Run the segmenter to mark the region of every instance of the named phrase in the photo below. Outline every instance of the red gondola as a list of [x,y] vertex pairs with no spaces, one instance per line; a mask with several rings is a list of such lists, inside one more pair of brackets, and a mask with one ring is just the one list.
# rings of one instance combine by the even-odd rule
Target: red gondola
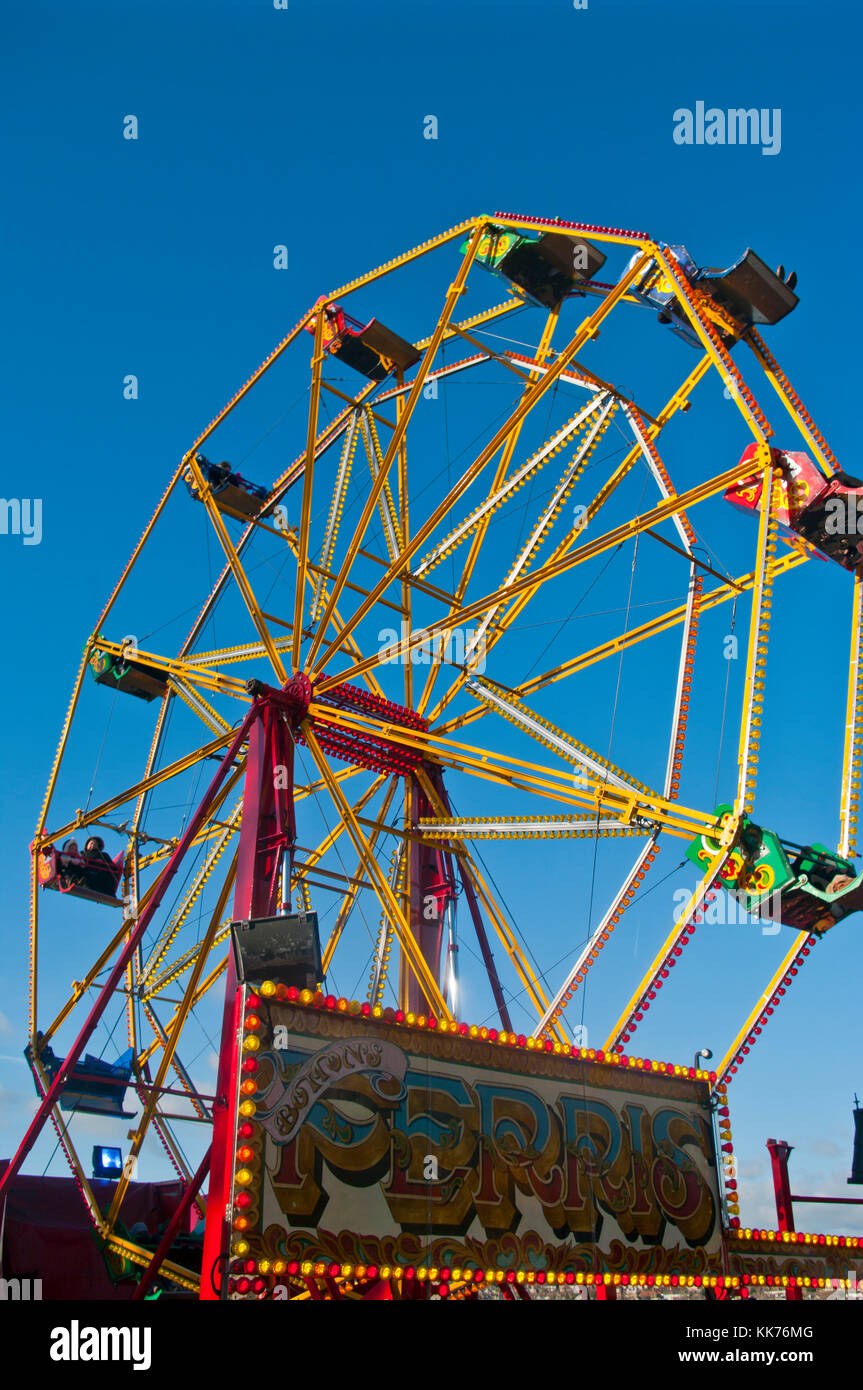
[[122,907],[122,902],[117,893],[123,870],[124,854],[122,850],[113,860],[105,853],[103,841],[97,836],[88,838],[83,852],[79,851],[76,840],[67,840],[59,851],[53,844],[42,849],[38,859],[38,875],[40,886],[114,907]]
[[[323,337],[324,350],[373,381],[383,381],[395,368],[403,373],[419,361],[421,354],[413,345],[375,319],[363,324],[347,315],[339,304],[328,304],[325,310]],[[314,320],[305,326],[311,334],[315,331]]]

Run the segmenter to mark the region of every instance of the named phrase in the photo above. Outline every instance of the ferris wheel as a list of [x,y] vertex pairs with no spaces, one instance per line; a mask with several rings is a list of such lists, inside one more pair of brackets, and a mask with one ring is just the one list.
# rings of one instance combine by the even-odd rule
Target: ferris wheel
[[[626,1051],[649,1009],[671,1006],[673,972],[719,887],[785,926],[782,956],[716,1068],[728,1084],[821,935],[863,901],[855,867],[861,736],[859,546],[830,525],[829,502],[858,494],[759,334],[796,307],[795,280],[749,251],[727,270],[699,269],[685,250],[621,228],[498,213],[470,219],[318,298],[182,456],[86,643],[32,846],[29,1059],[42,1104],[15,1164],[49,1117],[107,1251],[142,1267],[151,1257],[123,1227],[123,1201],[145,1138],[154,1131],[190,1189],[194,1171],[176,1127],[219,1124],[193,1066],[230,967],[231,922],[281,914],[309,934],[313,988],[370,1006],[573,1044],[577,1001],[667,843],[690,858],[698,883],[591,1054]],[[770,626],[776,582],[818,553],[851,573],[850,667],[837,848],[794,844],[754,820]],[[741,703],[732,720],[736,770],[720,804],[682,799],[699,629],[710,612],[746,609]],[[554,967],[542,947],[544,884],[537,883],[535,921],[519,929],[509,908],[507,872],[523,880],[540,840],[578,841],[587,884],[600,842],[614,841],[615,884],[585,934],[582,898],[572,901],[573,927]],[[74,1130],[78,1113],[134,1118],[123,1173],[108,1212],[100,1210],[78,1154]],[[713,468],[705,448],[675,468],[663,440],[684,438],[711,380],[735,409],[742,451]],[[749,514],[749,562],[733,574],[701,532],[700,515],[730,502]],[[674,384],[655,400],[663,375],[651,360],[649,400],[614,367],[615,354],[636,331]],[[81,809],[79,778],[102,709],[108,719],[88,803]],[[644,727],[617,708],[623,661],[634,661]],[[600,600],[583,643],[558,615],[576,612],[588,592]],[[71,995],[56,999],[52,971],[60,950],[76,971]],[[165,1261],[162,1276],[195,1287],[187,1272]],[[494,842],[518,842],[487,862]]]

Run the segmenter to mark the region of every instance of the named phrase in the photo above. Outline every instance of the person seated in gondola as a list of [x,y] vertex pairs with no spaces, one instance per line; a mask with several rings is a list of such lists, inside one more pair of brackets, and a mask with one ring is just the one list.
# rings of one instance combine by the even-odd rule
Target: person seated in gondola
[[[85,843],[82,857],[86,862],[84,873],[85,884],[93,891],[113,896],[116,892],[118,881],[114,862],[105,850],[103,839],[99,836],[90,836]],[[104,863],[104,868],[100,867]]]
[[[838,921],[853,912],[863,910],[863,880],[853,892],[844,892],[841,901],[841,907],[838,901],[836,910],[829,910],[820,917],[812,929],[822,935]],[[855,879],[845,874],[840,873],[833,876],[822,891],[829,895],[838,894],[848,889],[855,883]]]

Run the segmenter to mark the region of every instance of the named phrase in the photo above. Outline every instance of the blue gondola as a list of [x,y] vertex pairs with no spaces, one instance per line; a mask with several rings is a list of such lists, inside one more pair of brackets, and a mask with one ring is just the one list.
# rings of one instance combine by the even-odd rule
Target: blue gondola
[[[238,515],[243,518],[256,517],[268,495],[266,488],[244,479],[240,474],[233,471],[227,462],[212,463],[201,454],[197,454],[196,462],[205,479],[209,484],[217,507],[231,515]],[[185,478],[187,489],[194,500],[201,500],[194,474],[190,469]]]
[[[66,1084],[60,1094],[60,1106],[62,1110],[124,1118],[131,1118],[136,1112],[123,1110],[125,1092],[132,1076],[134,1052],[131,1047],[114,1063],[109,1063],[87,1054],[73,1068]],[[51,1084],[66,1060],[56,1056],[50,1046],[45,1046],[39,1054],[39,1060]],[[33,1067],[33,1049],[28,1044],[24,1054],[28,1062]]]
[[[775,273],[749,247],[731,267],[721,270],[714,267],[698,268],[685,246],[660,244],[663,249],[671,251],[690,282],[706,293],[744,327],[770,325],[778,322],[794,309],[799,301],[794,291],[796,275],[785,275],[783,266]],[[628,292],[647,306],[657,309],[659,320],[692,346],[701,350],[703,345],[687,317],[679,300],[677,283],[655,261],[651,261]],[[631,269],[641,253],[636,252],[627,264],[624,275]]]

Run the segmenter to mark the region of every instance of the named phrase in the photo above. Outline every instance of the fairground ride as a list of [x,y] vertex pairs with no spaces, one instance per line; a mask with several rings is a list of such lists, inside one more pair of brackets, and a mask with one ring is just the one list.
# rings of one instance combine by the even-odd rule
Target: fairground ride
[[[712,1073],[683,1068],[718,1096],[728,1229],[740,1226],[726,1089],[824,931],[860,903],[855,867],[861,744],[861,584],[857,543],[834,540],[824,502],[857,494],[759,332],[796,307],[795,280],[748,252],[727,271],[699,270],[683,249],[619,228],[498,213],[472,218],[317,299],[182,456],[87,641],[32,844],[29,1058],[41,1105],[1,1185],[9,1183],[49,1120],[108,1254],[186,1288],[198,1287],[189,1271],[129,1238],[122,1207],[145,1138],[154,1131],[208,1223],[206,1261],[230,1239],[230,1135],[224,1098],[236,1076],[237,983],[229,924],[278,917],[321,924],[320,991],[367,973],[363,1012],[461,1023],[464,989],[480,1035],[579,1052],[572,1005],[602,966],[665,841],[698,864],[698,882],[640,979],[622,992],[615,1019],[584,1057],[625,1059],[647,1011],[672,1006],[674,973],[720,885],[785,924],[780,956]],[[836,850],[785,841],[753,822],[774,588],[820,551],[849,571],[850,664]],[[735,778],[720,808],[681,802],[699,634],[713,610],[745,608]],[[106,1211],[95,1198],[74,1137],[79,1114],[136,1115],[122,1173]],[[542,936],[549,855],[536,840],[580,840],[567,860],[571,908],[563,959],[552,969]],[[567,654],[551,666],[527,644],[525,615],[574,612],[588,591],[597,600],[590,643],[580,647],[561,619]],[[75,735],[101,700],[113,716],[101,745],[101,792],[81,809]],[[216,1095],[193,1078],[197,1018],[227,988]],[[749,563],[730,573],[698,524],[721,526],[729,500],[748,510]],[[691,433],[700,394],[724,394],[740,439],[730,457]],[[615,886],[585,933],[585,903],[599,842],[614,841]],[[497,879],[532,877],[535,921],[518,931]],[[648,398],[614,381],[616,356],[640,332],[631,379],[646,367]],[[182,1121],[214,1137],[195,1173],[176,1131]],[[446,417],[446,455],[429,421],[457,382],[466,392]],[[622,670],[633,670],[641,716],[617,708]],[[55,998],[57,954],[74,964],[69,997]],[[305,429],[291,449],[289,395],[306,409]],[[518,841],[489,870],[480,841]],[[678,468],[664,451],[665,432],[685,443]],[[86,1052],[99,1027],[111,1060]],[[247,466],[263,421],[278,418]],[[602,375],[595,342],[609,340]],[[224,563],[208,581],[212,552]]]

